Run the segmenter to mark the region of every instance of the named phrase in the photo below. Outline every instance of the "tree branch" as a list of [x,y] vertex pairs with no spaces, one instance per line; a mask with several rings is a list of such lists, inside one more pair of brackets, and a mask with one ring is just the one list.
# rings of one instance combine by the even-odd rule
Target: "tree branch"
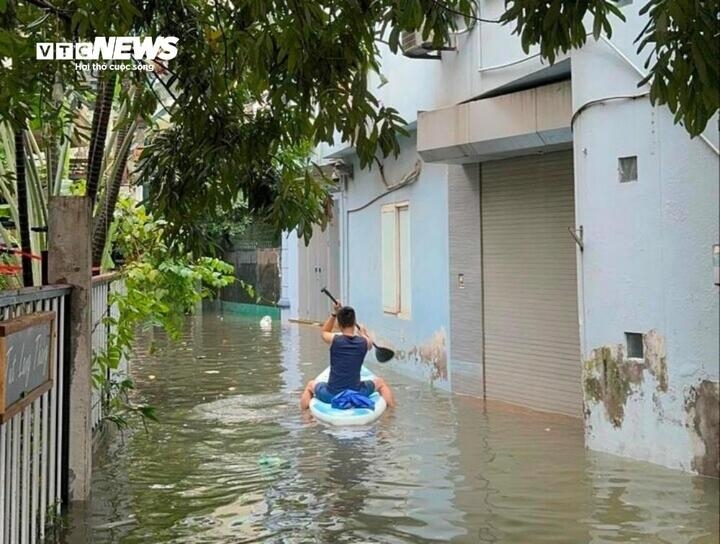
[[44,0],[26,0],[28,3],[47,11],[49,11],[55,14],[69,24],[71,21],[71,16],[65,11],[50,4]]

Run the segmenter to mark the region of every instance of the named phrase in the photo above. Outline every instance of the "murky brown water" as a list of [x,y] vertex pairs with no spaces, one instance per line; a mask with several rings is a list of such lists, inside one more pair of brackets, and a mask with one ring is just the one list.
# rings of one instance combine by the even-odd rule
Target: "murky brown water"
[[159,351],[154,355],[140,348],[132,367],[140,398],[156,406],[162,421],[143,431],[113,439],[108,453],[99,460],[94,474],[93,495],[85,511],[74,509],[68,542],[122,543],[326,543],[344,542],[573,543],[631,542],[652,543],[718,543],[718,481],[584,450],[580,422],[489,407],[474,399],[456,397],[392,372],[392,366],[375,367],[393,383],[400,406],[370,429],[351,431],[332,430],[300,416],[296,403],[304,381],[315,376],[326,364],[327,352],[315,327],[276,324],[272,332],[260,332],[256,318],[206,313],[191,320],[182,344],[172,345],[156,334]]

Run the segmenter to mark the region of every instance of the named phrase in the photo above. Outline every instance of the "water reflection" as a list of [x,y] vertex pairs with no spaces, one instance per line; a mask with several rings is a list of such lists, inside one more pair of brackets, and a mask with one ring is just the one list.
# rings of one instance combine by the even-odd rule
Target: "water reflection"
[[539,415],[452,396],[392,372],[392,365],[376,368],[392,382],[400,405],[368,429],[334,430],[301,415],[297,408],[298,392],[327,364],[327,348],[319,341],[318,328],[274,323],[272,331],[262,331],[255,319],[209,313],[189,320],[181,343],[170,343],[158,332],[148,332],[133,364],[139,399],[157,406],[162,422],[111,440],[109,452],[99,459],[94,474],[92,499],[84,510],[74,509],[68,542],[118,543],[361,542],[422,542],[493,543],[718,542],[718,482],[584,450],[581,421]]

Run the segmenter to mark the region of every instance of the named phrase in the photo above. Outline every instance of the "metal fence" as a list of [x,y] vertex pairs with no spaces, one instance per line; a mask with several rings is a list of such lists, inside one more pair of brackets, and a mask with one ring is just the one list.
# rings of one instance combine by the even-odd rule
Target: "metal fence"
[[239,282],[235,282],[231,285],[220,290],[220,299],[224,301],[244,303],[257,303],[259,298],[261,304],[272,305],[280,299],[280,248],[262,248],[260,249],[243,249],[227,251],[223,254],[223,259],[233,265],[236,278],[243,281],[254,288],[255,293],[251,296]]
[[[105,322],[109,286],[109,282],[97,281],[94,277],[91,294],[91,313],[92,333],[91,337],[93,357],[107,346],[108,328]],[[100,390],[94,386],[92,394],[91,426],[94,432],[102,420],[102,395]]]
[[[28,544],[43,541],[49,523],[59,515],[68,498],[68,444],[66,438],[68,433],[70,364],[66,361],[69,338],[67,320],[71,286],[56,285],[0,292],[0,322],[41,312],[53,312],[55,316],[55,333],[52,346],[55,355],[53,359],[53,379],[51,388],[0,425],[0,544]],[[124,288],[117,274],[94,277],[91,295],[92,347],[94,355],[106,349],[113,329],[104,317],[118,315],[117,304],[112,303],[112,294]],[[93,388],[92,431],[99,429],[103,416],[103,399],[100,392]],[[117,370],[109,371],[110,378],[128,374],[128,363],[124,359]]]
[[44,538],[48,517],[54,517],[60,513],[60,505],[67,500],[67,445],[69,381],[69,366],[66,361],[68,299],[72,288],[62,285],[8,291],[0,294],[0,321],[40,312],[51,312],[55,314],[56,331],[52,343],[54,368],[51,388],[0,426],[0,543],[23,544],[36,542]]
[[[108,274],[93,277],[91,298],[92,314],[92,344],[93,356],[107,350],[109,340],[114,331],[114,325],[107,322],[106,317],[112,317],[117,318],[119,312],[117,304],[112,301],[114,294],[123,290],[123,284],[120,280],[118,274]],[[97,430],[103,418],[103,400],[102,393],[99,389],[93,388],[91,422],[93,431]],[[124,357],[116,370],[108,371],[107,379],[123,377],[128,375],[128,362]]]

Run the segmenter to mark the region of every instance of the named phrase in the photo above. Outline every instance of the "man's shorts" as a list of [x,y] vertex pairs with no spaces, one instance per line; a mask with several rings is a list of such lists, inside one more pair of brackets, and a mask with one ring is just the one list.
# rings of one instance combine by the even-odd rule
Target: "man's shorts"
[[[330,404],[332,399],[337,393],[334,394],[329,391],[327,382],[318,382],[315,384],[314,393],[315,397],[322,402]],[[357,391],[361,394],[369,397],[371,395],[375,392],[375,383],[371,380],[361,381],[360,386]]]

